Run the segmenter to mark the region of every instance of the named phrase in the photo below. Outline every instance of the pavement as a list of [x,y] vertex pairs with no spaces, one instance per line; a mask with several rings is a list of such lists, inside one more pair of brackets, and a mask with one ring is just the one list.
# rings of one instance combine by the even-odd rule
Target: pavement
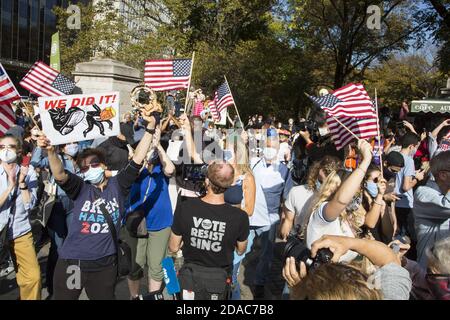
[[[253,300],[252,284],[256,273],[256,267],[260,250],[259,241],[257,239],[252,250],[245,258],[242,263],[238,279],[241,287],[241,300]],[[280,258],[283,245],[281,241],[277,239],[274,252],[274,258],[268,282],[265,287],[265,300],[276,300],[281,299],[284,282],[281,276],[282,263]],[[4,278],[0,278],[0,300],[16,300],[19,296],[19,292],[15,278],[15,273],[13,272]],[[41,248],[38,253],[38,258],[41,269],[43,287],[42,292],[42,299],[52,299],[48,295],[47,289],[45,287],[45,273],[48,253],[50,245],[48,243]],[[116,300],[126,300],[130,299],[126,278],[121,278],[116,287]],[[144,291],[147,281],[146,277],[142,279],[141,291]],[[84,289],[79,300],[88,300]],[[173,299],[164,291],[165,300]]]

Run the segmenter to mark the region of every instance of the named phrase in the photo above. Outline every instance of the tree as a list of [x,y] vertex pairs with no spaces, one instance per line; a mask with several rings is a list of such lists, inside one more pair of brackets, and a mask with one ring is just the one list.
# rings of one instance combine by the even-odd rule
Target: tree
[[376,87],[380,101],[384,104],[395,108],[399,107],[404,99],[411,100],[437,96],[439,89],[443,80],[443,74],[431,63],[422,55],[414,54],[400,57],[391,56],[388,60],[367,72],[367,89],[372,97]]
[[[375,62],[387,59],[391,53],[407,50],[413,36],[420,36],[419,32],[429,23],[421,20],[422,15],[413,1],[398,0],[394,1],[352,0],[291,0],[289,8],[291,28],[297,45],[309,47],[331,56],[334,73],[333,87],[338,88],[345,84],[346,80],[357,79],[363,79],[365,71]],[[366,24],[368,17],[367,8],[372,5],[377,5],[382,9],[380,30],[369,30]]]

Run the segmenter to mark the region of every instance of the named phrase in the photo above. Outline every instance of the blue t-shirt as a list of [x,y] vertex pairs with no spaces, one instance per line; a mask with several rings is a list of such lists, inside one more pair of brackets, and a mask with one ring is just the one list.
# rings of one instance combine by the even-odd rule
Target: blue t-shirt
[[169,182],[169,178],[164,175],[161,164],[156,164],[153,169],[151,175],[146,168],[141,172],[137,180],[132,186],[129,199],[128,198],[127,213],[137,210],[143,210],[146,215],[147,231],[158,231],[171,226],[173,222],[173,216],[171,203],[168,190]]
[[405,192],[402,187],[403,185],[404,177],[415,177],[415,169],[413,157],[402,154],[404,161],[404,166],[396,175],[395,186],[394,191],[401,199],[396,201],[395,206],[401,208],[413,208],[414,197],[413,196],[413,188]]

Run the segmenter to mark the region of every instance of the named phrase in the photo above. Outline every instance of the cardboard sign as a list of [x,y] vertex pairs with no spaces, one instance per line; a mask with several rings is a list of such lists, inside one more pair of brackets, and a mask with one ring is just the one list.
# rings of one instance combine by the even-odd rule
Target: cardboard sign
[[39,112],[42,123],[43,131],[51,142],[52,145],[57,145],[72,142],[95,139],[100,137],[117,136],[120,132],[119,116],[120,112],[119,107],[119,92],[110,92],[108,93],[74,95],[51,97],[42,97],[38,98],[39,106]]

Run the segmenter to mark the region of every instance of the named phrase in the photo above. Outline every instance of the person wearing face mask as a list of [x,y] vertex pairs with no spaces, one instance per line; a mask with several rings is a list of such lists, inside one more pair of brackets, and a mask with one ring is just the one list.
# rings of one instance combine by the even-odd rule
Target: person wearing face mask
[[40,269],[35,249],[29,216],[30,211],[36,203],[37,199],[37,180],[36,173],[31,166],[26,167],[18,165],[21,163],[22,151],[21,141],[17,138],[8,134],[0,138],[0,242],[5,243],[11,254],[15,265],[17,283],[19,287],[20,297],[21,300],[39,300],[41,297],[41,282]]
[[370,233],[377,241],[381,241],[387,243],[391,241],[394,234],[394,227],[396,222],[395,215],[392,210],[386,208],[386,203],[384,200],[387,184],[386,180],[382,178],[380,169],[377,166],[371,165],[367,171],[366,178],[364,182],[363,203],[364,209],[368,212],[365,216],[364,228],[366,232],[370,231]]
[[263,299],[265,295],[265,286],[267,282],[273,259],[273,252],[274,244],[280,219],[280,213],[281,205],[286,198],[293,184],[289,170],[285,164],[278,161],[279,140],[275,129],[268,129],[265,141],[265,146],[263,149],[263,157],[260,159],[252,159],[251,166],[255,178],[256,188],[256,196],[254,213],[250,218],[251,231],[255,236],[260,238],[262,246],[258,264],[256,268],[256,276],[254,284],[254,295],[255,299]]
[[425,185],[417,188],[414,194],[414,203],[413,212],[415,223],[415,229],[417,236],[417,260],[422,267],[427,266],[427,259],[426,250],[432,247],[438,240],[450,237],[450,151],[444,151],[432,158],[430,165],[430,171],[434,179],[430,178]]
[[[77,156],[77,163],[81,173],[81,177],[64,169],[63,163],[45,135],[41,135],[38,141],[38,145],[47,151],[50,168],[56,182],[73,202],[73,213],[68,230],[68,234],[59,251],[59,255],[54,274],[54,299],[77,300],[84,288],[90,300],[111,300],[115,298],[114,291],[118,275],[117,256],[117,245],[111,232],[116,232],[118,238],[125,207],[125,200],[138,175],[155,133],[156,121],[154,116],[144,117],[148,123],[146,132],[136,149],[132,159],[113,177],[105,176],[106,162],[104,154],[97,149],[85,149]],[[81,278],[81,286],[67,286],[74,274],[66,271],[72,266],[78,266]],[[103,214],[108,214],[114,224],[111,228],[107,218]],[[100,200],[104,203],[103,211],[98,204]]]
[[416,238],[414,230],[414,221],[412,213],[413,203],[414,199],[413,194],[413,189],[417,184],[420,181],[424,179],[424,170],[415,170],[415,167],[413,157],[416,152],[419,145],[420,139],[417,135],[411,132],[407,132],[402,138],[401,143],[401,153],[404,159],[404,166],[396,175],[394,192],[400,199],[395,202],[395,210],[397,222],[397,227],[396,234],[403,236],[407,235],[412,241],[412,245],[411,249],[408,253],[410,258],[415,258],[415,246]]
[[[58,258],[58,251],[61,247],[67,235],[69,226],[72,216],[73,203],[62,188],[56,185],[55,203],[54,204],[46,224],[46,229],[51,240],[48,258],[46,266],[46,285],[49,296],[53,296],[53,278],[54,272]],[[79,143],[68,143],[59,147],[58,157],[63,164],[65,170],[74,174],[78,174],[79,170],[75,160],[79,150]],[[30,163],[34,168],[45,169],[50,169],[47,153],[43,148],[37,147],[32,156]],[[48,178],[51,184],[56,184],[54,176],[50,170],[50,174]]]

